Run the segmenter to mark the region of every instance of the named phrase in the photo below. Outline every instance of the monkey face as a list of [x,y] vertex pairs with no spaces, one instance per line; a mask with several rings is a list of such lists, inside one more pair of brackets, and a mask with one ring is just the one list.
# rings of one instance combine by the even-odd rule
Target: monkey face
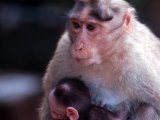
[[93,20],[91,20],[83,22],[75,18],[72,18],[70,21],[70,38],[72,43],[71,48],[71,53],[73,57],[78,63],[86,65],[94,64],[95,62],[98,63],[99,63],[100,59],[100,55],[99,57],[98,52],[96,45],[97,40],[98,41],[96,38],[97,36],[96,34],[99,30],[99,25]]
[[72,17],[69,22],[69,32],[71,43],[71,53],[73,58],[79,63],[83,65],[99,64],[104,61],[103,58],[106,58],[106,55],[110,48],[112,43],[114,43],[112,40],[113,37],[112,36],[110,33],[108,23],[100,21],[90,17],[88,17],[89,15],[86,16],[80,17]]
[[[83,5],[82,9],[73,10],[71,13],[69,17],[68,26],[69,36],[71,41],[71,45],[70,49],[72,57],[79,63],[82,65],[86,65],[99,64],[105,61],[112,53],[109,53],[111,52],[116,40],[117,39],[122,35],[121,33],[125,30],[121,30],[122,27],[123,29],[123,17],[120,17],[117,23],[117,17],[113,16],[109,19],[102,19],[98,13],[91,6]],[[76,12],[79,10],[79,11],[78,15]]]

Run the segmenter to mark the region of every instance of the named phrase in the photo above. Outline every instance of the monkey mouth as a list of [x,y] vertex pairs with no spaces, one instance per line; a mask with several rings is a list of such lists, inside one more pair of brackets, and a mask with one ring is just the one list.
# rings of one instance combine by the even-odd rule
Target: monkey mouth
[[84,61],[88,61],[90,59],[88,58],[75,58],[77,62]]
[[87,66],[92,64],[90,58],[76,58],[76,60],[79,64]]

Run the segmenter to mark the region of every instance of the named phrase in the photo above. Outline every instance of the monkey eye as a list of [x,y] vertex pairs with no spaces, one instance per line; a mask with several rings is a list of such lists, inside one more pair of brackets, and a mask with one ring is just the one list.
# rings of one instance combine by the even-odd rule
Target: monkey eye
[[76,29],[79,29],[81,27],[79,23],[75,22],[72,22],[72,26]]
[[91,24],[88,24],[87,27],[88,30],[91,31],[95,30],[96,26]]

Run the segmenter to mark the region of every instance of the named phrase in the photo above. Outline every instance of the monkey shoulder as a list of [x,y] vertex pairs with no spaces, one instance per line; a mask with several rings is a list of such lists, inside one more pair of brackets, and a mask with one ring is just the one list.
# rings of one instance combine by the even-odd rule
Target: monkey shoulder
[[46,86],[50,86],[50,87],[52,86],[47,84],[53,84],[60,79],[64,77],[66,77],[71,74],[72,67],[71,67],[73,62],[72,62],[73,60],[69,51],[70,45],[71,44],[70,41],[69,36],[67,31],[65,31],[63,35],[61,37],[57,45],[57,47],[52,58],[49,63],[47,67],[46,73],[45,74],[43,78],[43,85]]

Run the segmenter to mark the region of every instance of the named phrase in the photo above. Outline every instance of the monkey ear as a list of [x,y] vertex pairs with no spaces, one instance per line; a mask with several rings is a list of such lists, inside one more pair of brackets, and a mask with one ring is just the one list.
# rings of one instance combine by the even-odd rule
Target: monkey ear
[[79,116],[78,112],[75,108],[71,107],[67,107],[66,109],[67,117],[69,117],[70,120],[78,120]]
[[134,21],[132,21],[134,16],[135,10],[134,8],[128,8],[127,13],[125,17],[124,23],[125,31],[127,32],[131,31],[133,26],[132,27],[133,22]]

